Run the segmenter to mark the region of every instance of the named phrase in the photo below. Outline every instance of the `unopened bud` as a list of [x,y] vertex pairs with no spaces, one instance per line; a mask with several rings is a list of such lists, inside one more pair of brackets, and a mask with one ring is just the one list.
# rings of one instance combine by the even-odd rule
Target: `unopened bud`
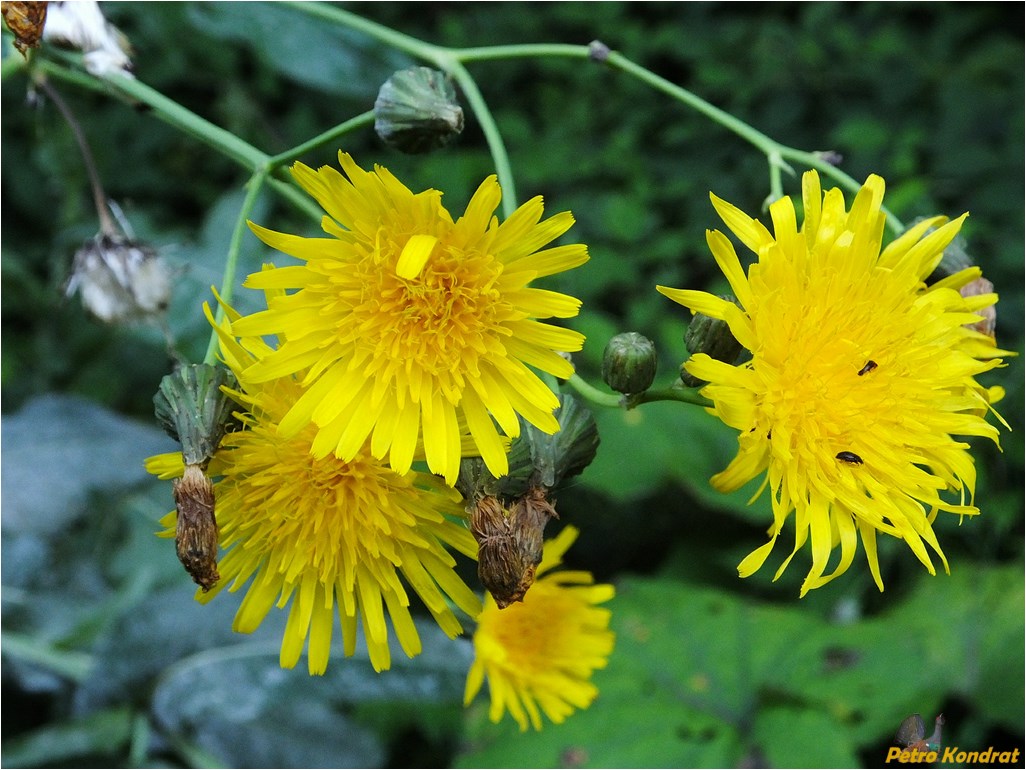
[[396,72],[381,88],[374,105],[376,134],[387,144],[407,154],[418,154],[441,148],[462,132],[464,124],[463,111],[458,102],[455,89],[450,79],[440,71],[418,66]]
[[517,601],[522,601],[534,581],[536,570],[542,559],[544,529],[549,520],[558,516],[552,504],[547,500],[545,489],[533,488],[506,508],[498,498],[489,496],[480,499],[471,512],[470,529],[478,543],[479,577],[483,585],[492,595],[500,610]]
[[152,248],[119,235],[101,234],[92,239],[76,252],[71,275],[65,288],[67,297],[78,292],[86,309],[100,320],[111,324],[157,317],[166,310],[171,294],[171,276],[168,267]]
[[[728,363],[734,363],[744,348],[733,336],[726,321],[710,317],[696,312],[684,336],[685,345],[690,354],[704,353],[714,359]],[[681,380],[689,387],[697,387],[705,382],[693,376],[682,367],[681,372]]]
[[617,334],[607,344],[604,351],[602,365],[602,378],[609,387],[621,393],[630,394],[642,393],[650,387],[654,380],[657,366],[657,357],[655,347],[651,340],[635,332]]

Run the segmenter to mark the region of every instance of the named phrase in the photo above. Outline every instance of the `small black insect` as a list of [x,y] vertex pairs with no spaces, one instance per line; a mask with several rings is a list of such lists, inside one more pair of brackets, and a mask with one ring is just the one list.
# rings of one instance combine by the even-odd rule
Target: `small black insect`
[[875,370],[878,366],[876,362],[872,360],[868,360],[862,368],[858,371],[858,376],[862,376]]
[[841,461],[852,465],[861,465],[865,461],[858,455],[849,451],[843,451],[836,454],[836,459],[841,460]]

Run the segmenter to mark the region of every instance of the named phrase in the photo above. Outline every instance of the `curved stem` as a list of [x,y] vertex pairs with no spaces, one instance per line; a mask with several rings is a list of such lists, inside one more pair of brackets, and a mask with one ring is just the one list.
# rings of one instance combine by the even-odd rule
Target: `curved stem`
[[[503,192],[502,201],[503,215],[508,218],[515,210],[517,197],[510,161],[500,132],[474,79],[461,62],[468,52],[438,46],[419,40],[353,14],[338,7],[306,2],[295,2],[289,6],[317,18],[339,24],[364,33],[379,41],[430,63],[449,74],[457,81],[481,127],[490,151],[500,186]],[[581,55],[581,46],[543,46],[549,55]],[[467,49],[471,52],[469,58],[484,58],[482,52],[488,49]],[[505,52],[515,51],[518,47],[507,45]]]
[[319,19],[341,25],[361,32],[400,51],[431,61],[436,61],[436,55],[445,50],[443,49],[359,16],[337,6],[314,2],[291,2],[289,7]]
[[47,60],[39,60],[38,69],[48,75],[102,93],[113,92],[117,95],[149,106],[157,118],[191,136],[235,161],[252,172],[267,162],[268,156],[243,140],[185,108],[148,86],[135,79],[116,74],[103,79],[72,70]]
[[515,184],[508,154],[500,132],[485,101],[472,76],[458,60],[454,59],[449,63],[448,70],[460,86],[473,112],[477,118],[488,144],[502,193],[501,201],[504,218],[509,218],[517,208],[517,198]]
[[597,406],[619,408],[624,406],[624,397],[620,394],[614,394],[602,391],[592,385],[575,373],[565,382],[570,386],[581,396],[590,403]]
[[285,164],[324,145],[329,144],[338,138],[374,122],[374,111],[370,110],[342,123],[295,147],[272,157],[267,160],[267,166],[272,169]]
[[696,390],[680,387],[669,387],[664,389],[650,390],[629,398],[628,409],[641,404],[662,401],[676,401],[708,408],[714,406],[710,400],[699,394]]
[[47,95],[59,110],[71,129],[80,150],[90,183],[91,190],[100,224],[101,233],[109,237],[119,235],[119,229],[116,225],[110,213],[106,194],[103,188],[95,163],[91,149],[79,123],[71,110],[58,92],[45,77],[40,77],[35,82]]
[[624,395],[605,392],[592,385],[575,373],[565,382],[570,386],[582,397],[593,405],[605,407],[632,409],[642,404],[660,401],[676,401],[709,408],[713,406],[712,402],[692,389],[673,387],[658,389],[652,389],[636,394]]
[[[242,205],[230,242],[219,294],[224,304],[230,304],[234,289],[236,268],[244,234],[247,230],[247,221],[267,178],[267,170],[261,169],[254,174],[247,184],[247,193]],[[203,363],[215,364],[218,346],[218,338],[216,329],[212,329],[209,343]],[[222,304],[218,303],[215,318],[217,325],[222,321],[224,314]]]

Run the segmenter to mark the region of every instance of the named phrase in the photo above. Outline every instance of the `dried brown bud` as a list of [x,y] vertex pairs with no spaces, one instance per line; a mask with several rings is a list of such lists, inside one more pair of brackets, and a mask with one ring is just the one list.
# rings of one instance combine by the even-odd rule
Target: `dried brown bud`
[[542,558],[544,528],[550,518],[558,518],[556,511],[547,499],[543,488],[535,487],[517,500],[506,510],[498,498],[490,496],[481,498],[471,513],[470,528],[479,545],[479,577],[483,585],[492,595],[498,608],[502,609],[517,601],[521,601],[534,581],[535,572]]
[[217,570],[218,532],[214,511],[215,505],[213,484],[198,465],[186,465],[183,477],[173,481],[173,491],[177,512],[176,547],[178,558],[196,583],[208,592],[220,578]]
[[25,56],[29,48],[38,47],[42,36],[47,13],[48,2],[1,2],[0,8],[5,22],[15,37],[14,44],[17,50]]
[[[995,335],[996,319],[996,308],[994,304],[976,311],[982,318],[982,320],[968,327],[989,336],[993,339]],[[960,289],[960,294],[964,297],[968,297],[992,293],[994,289],[993,283],[981,277],[972,281]]]

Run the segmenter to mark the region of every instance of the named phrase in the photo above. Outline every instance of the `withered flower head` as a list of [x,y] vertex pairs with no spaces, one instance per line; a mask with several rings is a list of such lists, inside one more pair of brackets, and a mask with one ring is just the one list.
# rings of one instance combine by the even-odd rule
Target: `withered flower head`
[[25,56],[29,48],[38,47],[42,36],[47,14],[48,2],[1,2],[0,7],[5,23],[15,36],[14,45],[17,50]]
[[479,578],[484,586],[492,595],[498,607],[502,609],[517,601],[521,601],[534,581],[536,570],[542,558],[544,529],[550,518],[558,518],[556,511],[546,497],[544,489],[536,487],[507,507],[495,496],[482,497],[471,512],[470,529],[478,543]]
[[66,296],[70,296],[78,292],[86,309],[103,322],[111,324],[156,318],[166,310],[171,294],[171,272],[153,248],[120,235],[99,234],[75,253],[71,275],[65,287]]
[[179,560],[196,583],[208,592],[220,578],[217,568],[218,540],[218,529],[214,512],[215,500],[213,484],[198,465],[187,465],[182,479],[173,479],[173,492],[177,513],[176,536],[176,550]]

